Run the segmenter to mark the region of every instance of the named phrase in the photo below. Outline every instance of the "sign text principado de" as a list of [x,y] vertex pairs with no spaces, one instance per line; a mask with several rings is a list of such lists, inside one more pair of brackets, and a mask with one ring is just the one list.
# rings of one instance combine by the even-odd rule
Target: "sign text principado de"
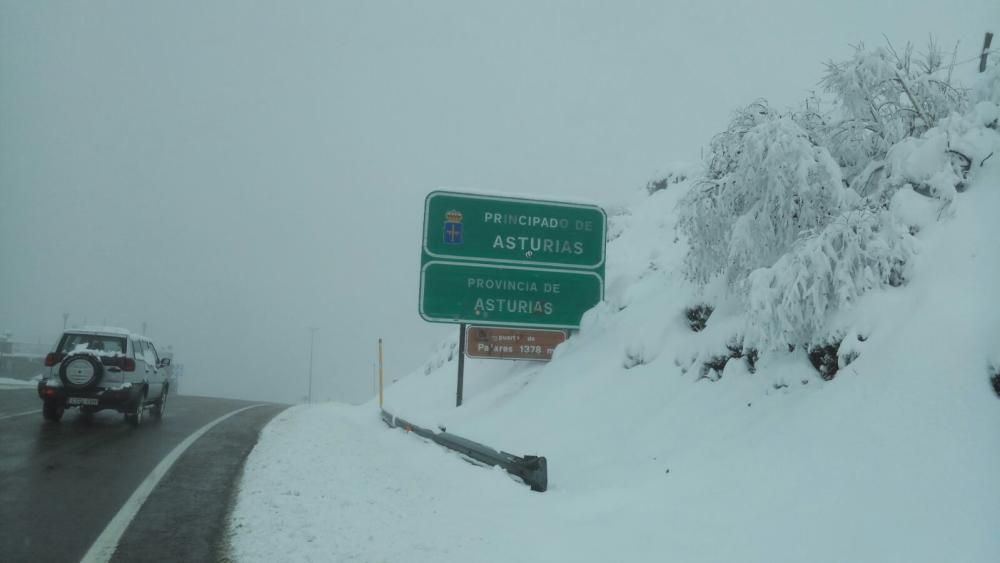
[[438,191],[430,193],[425,201],[424,244],[423,251],[427,259],[442,260],[465,260],[501,264],[513,264],[589,270],[600,269],[602,276],[605,257],[605,212],[597,206]]

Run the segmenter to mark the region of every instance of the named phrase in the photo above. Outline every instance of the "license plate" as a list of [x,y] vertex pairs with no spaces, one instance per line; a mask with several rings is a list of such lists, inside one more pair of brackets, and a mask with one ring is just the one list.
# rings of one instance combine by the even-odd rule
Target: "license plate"
[[70,397],[67,402],[68,405],[98,405],[99,401],[97,398],[92,398]]

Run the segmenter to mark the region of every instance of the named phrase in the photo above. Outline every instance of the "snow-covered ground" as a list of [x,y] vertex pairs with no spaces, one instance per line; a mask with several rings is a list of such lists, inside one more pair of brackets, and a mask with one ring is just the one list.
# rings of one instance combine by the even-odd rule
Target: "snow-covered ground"
[[[703,360],[722,353],[741,325],[741,312],[720,305],[703,332],[691,332],[683,310],[705,298],[681,273],[686,244],[676,233],[677,204],[691,186],[684,181],[611,211],[606,301],[586,315],[581,330],[559,348],[551,364],[466,360],[465,405],[454,408],[456,341],[447,342],[426,365],[388,386],[385,409],[429,428],[445,425],[448,431],[512,453],[545,455],[549,462],[549,491],[535,494],[500,470],[472,466],[453,453],[381,423],[376,404],[299,406],[285,412],[267,427],[249,458],[231,524],[233,555],[240,561],[498,561],[983,562],[1000,562],[1000,399],[990,387],[989,373],[1000,370],[1000,241],[995,224],[1000,210],[1000,160],[994,155],[976,169],[974,182],[949,205],[921,196],[898,195],[893,211],[919,227],[905,285],[872,291],[830,321],[849,335],[841,349],[858,355],[830,381],[822,380],[801,350],[763,355],[753,374],[743,359],[729,361],[720,377],[701,378]],[[986,131],[980,141],[1000,150],[998,133]]]

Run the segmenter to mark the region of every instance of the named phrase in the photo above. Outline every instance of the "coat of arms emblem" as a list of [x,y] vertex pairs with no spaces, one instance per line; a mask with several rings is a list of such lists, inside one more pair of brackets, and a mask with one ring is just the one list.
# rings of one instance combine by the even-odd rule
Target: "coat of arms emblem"
[[463,243],[463,228],[462,221],[463,217],[462,213],[456,210],[451,210],[445,213],[444,232],[444,244],[459,245]]

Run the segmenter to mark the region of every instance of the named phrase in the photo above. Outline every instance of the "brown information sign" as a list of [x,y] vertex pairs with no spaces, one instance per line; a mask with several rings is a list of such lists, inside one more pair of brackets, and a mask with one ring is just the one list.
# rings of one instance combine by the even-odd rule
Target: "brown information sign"
[[555,347],[566,340],[565,331],[493,327],[469,325],[467,329],[465,354],[472,358],[513,359],[547,361],[551,360]]

